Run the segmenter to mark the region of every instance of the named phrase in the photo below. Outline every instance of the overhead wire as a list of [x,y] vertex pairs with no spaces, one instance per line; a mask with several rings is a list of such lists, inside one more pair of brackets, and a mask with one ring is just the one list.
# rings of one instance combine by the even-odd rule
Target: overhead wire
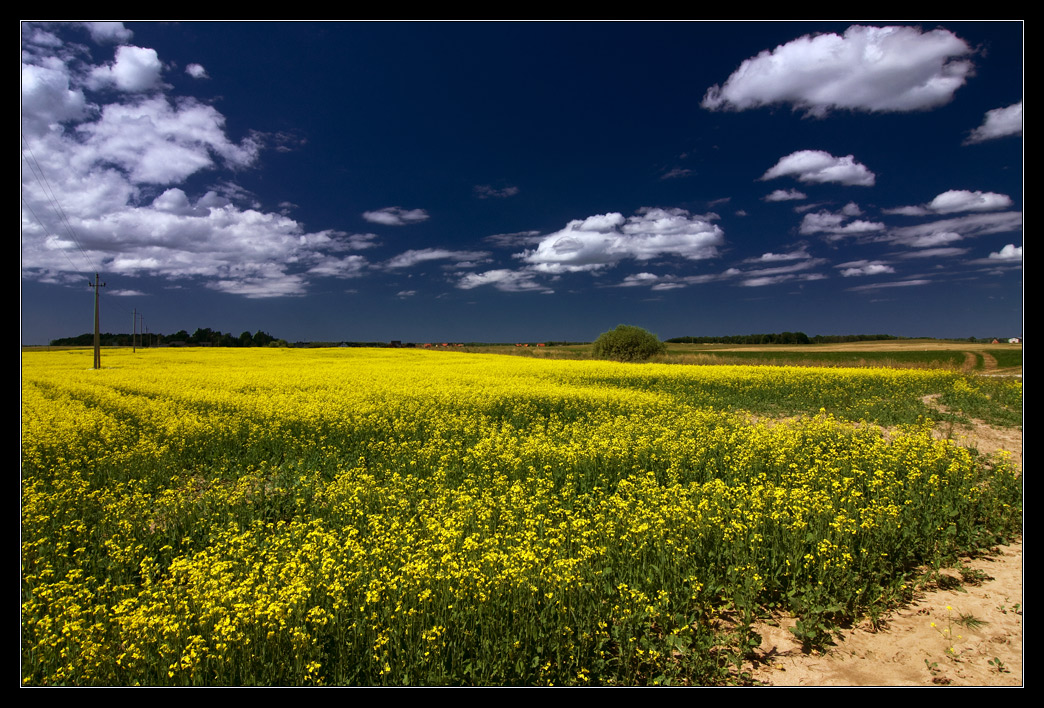
[[[25,152],[21,153],[23,158],[40,185],[53,210],[58,216],[68,235],[90,267],[90,271],[95,272],[100,271],[80,242],[60,202],[55,195],[37,158],[23,135],[21,136],[22,142],[31,159],[26,158]],[[31,212],[43,228],[47,231],[47,226],[39,217],[34,210],[30,207]],[[23,204],[27,204],[23,196]]]
[[[21,137],[24,148],[22,155],[23,159],[38,183],[53,212],[57,215],[58,219],[68,236],[90,268],[86,276],[89,283],[91,274],[101,272],[78,237],[65,211],[46,177],[43,168],[23,135]],[[45,232],[50,230],[47,225],[23,194],[21,198],[21,202]],[[55,249],[61,251],[73,271],[82,272],[82,268],[78,267],[73,261],[69,254],[68,249]],[[133,312],[113,301],[111,307],[124,314],[131,314]]]

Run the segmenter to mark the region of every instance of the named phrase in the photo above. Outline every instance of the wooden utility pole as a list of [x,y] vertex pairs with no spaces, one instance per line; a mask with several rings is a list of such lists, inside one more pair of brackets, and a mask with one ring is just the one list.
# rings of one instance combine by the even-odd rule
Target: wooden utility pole
[[88,285],[94,288],[95,295],[94,302],[94,369],[100,369],[100,332],[99,309],[99,288],[105,286],[105,283],[99,283],[99,275],[97,272],[95,280],[93,284],[88,281]]
[[137,318],[136,309],[132,309],[132,353],[136,353],[136,345],[137,323]]

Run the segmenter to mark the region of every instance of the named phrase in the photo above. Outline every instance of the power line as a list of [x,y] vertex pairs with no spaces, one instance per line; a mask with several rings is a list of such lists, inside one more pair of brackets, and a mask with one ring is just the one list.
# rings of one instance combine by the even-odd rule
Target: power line
[[[31,159],[26,158],[24,151],[22,156],[34,176],[43,189],[44,194],[59,217],[59,221],[63,224],[70,238],[93,271],[99,270],[81,244],[66,214],[49,183],[40,164],[24,136],[21,136],[22,142]],[[30,207],[30,210],[46,231],[46,226]]]

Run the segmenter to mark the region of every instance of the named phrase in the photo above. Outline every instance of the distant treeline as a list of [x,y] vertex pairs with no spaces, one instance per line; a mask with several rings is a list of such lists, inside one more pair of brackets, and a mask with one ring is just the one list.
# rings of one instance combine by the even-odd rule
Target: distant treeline
[[[207,328],[198,328],[192,335],[184,330],[168,335],[157,333],[139,334],[132,340],[131,333],[102,333],[99,337],[101,346],[131,346],[135,341],[140,347],[155,346],[172,346],[261,347],[270,345],[287,346],[286,342],[260,330],[253,334],[246,330],[238,336]],[[77,336],[51,340],[50,346],[93,346],[93,333],[85,333]]]
[[708,336],[695,337],[691,336],[671,338],[665,341],[673,343],[708,344],[718,343],[731,344],[818,344],[856,342],[861,341],[896,340],[902,338],[891,335],[881,334],[855,335],[817,335],[811,338],[802,332],[783,332],[779,333],[721,336],[712,337]]

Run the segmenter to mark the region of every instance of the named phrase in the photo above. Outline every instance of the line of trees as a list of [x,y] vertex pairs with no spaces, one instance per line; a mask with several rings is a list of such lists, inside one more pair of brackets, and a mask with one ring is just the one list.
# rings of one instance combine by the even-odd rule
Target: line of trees
[[[167,335],[159,333],[138,334],[136,340],[138,346],[146,347],[155,345],[166,346],[172,345],[191,346],[240,347],[263,347],[272,345],[287,346],[286,342],[260,330],[252,334],[247,330],[237,336],[208,328],[199,328],[191,335],[184,329],[173,334]],[[93,344],[93,333],[87,333],[76,336],[51,340],[50,346],[89,346]],[[128,333],[101,333],[100,342],[102,346],[132,346],[132,335]]]
[[832,335],[817,335],[811,338],[802,332],[783,332],[778,333],[722,336],[691,336],[671,338],[665,341],[673,343],[710,344],[718,343],[729,344],[820,344],[903,339],[896,336],[884,334]]

